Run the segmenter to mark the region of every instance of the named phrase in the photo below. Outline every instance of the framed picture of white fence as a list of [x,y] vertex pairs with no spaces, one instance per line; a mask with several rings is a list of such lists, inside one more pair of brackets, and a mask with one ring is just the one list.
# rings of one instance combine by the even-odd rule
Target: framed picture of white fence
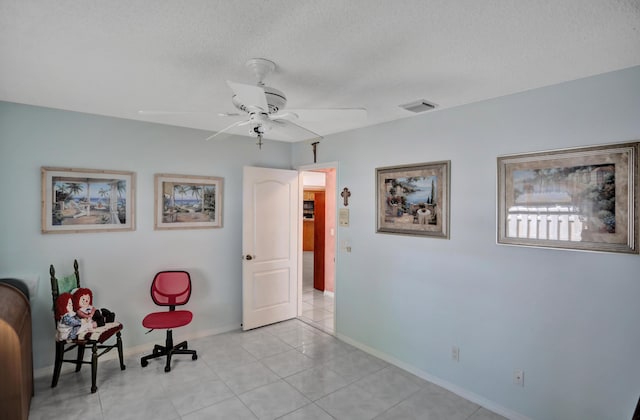
[[155,230],[170,229],[191,229],[214,228],[222,227],[222,200],[223,178],[211,176],[200,176],[165,174],[155,174]]
[[497,158],[498,174],[498,188],[497,243],[502,244],[543,247],[587,251],[613,252],[638,254],[638,216],[637,212],[638,184],[638,142],[623,143],[503,156]]
[[450,161],[441,161],[380,168],[376,168],[376,179],[377,233],[383,233],[422,236],[449,239],[450,201]]
[[135,230],[135,209],[134,205],[135,191],[135,176],[134,172],[120,171],[71,168],[41,167],[42,185],[42,195],[41,208],[43,233],[67,233],[121,231]]

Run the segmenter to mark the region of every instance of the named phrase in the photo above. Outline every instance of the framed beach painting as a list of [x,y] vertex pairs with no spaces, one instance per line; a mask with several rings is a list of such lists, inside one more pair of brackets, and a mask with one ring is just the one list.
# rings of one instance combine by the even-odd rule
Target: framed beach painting
[[498,157],[498,216],[497,243],[502,244],[603,252],[638,253],[638,229],[637,200],[638,176],[638,149],[640,142],[625,143],[548,151]]
[[449,239],[450,201],[450,161],[436,162],[377,168],[376,175],[377,232],[382,233],[423,236]]
[[198,176],[167,174],[155,174],[155,229],[159,230],[166,229],[186,229],[217,228],[222,227],[222,204],[223,178],[210,176]]
[[70,168],[41,167],[42,185],[42,233],[73,233],[86,232],[129,231],[135,229],[135,209],[134,205],[135,189],[135,176],[134,172]]

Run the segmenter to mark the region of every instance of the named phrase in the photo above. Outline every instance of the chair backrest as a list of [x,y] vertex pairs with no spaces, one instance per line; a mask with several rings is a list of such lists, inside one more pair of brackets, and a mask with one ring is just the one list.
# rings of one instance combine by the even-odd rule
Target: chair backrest
[[79,268],[77,260],[74,260],[73,266],[74,268],[74,273],[66,276],[57,278],[56,275],[55,270],[53,265],[50,265],[50,275],[51,281],[52,297],[54,302],[60,294],[66,292],[70,292],[75,289],[80,287],[80,281]]
[[74,268],[74,273],[63,277],[56,277],[54,266],[50,264],[50,270],[51,288],[54,316],[54,322],[58,322],[55,319],[55,304],[57,299],[60,294],[71,291],[80,287],[80,281],[79,268],[77,260],[74,260],[73,266]]
[[163,271],[156,274],[151,286],[151,296],[155,304],[161,306],[169,306],[172,311],[177,306],[186,304],[189,300],[191,292],[191,281],[189,273],[185,271]]

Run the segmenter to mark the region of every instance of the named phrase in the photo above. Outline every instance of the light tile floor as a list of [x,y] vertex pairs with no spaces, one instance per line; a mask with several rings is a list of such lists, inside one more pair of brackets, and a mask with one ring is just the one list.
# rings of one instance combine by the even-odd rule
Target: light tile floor
[[323,291],[317,290],[313,287],[313,251],[305,251],[303,254],[303,281],[302,316],[298,319],[321,330],[334,335],[334,299],[333,295],[326,295]]
[[498,420],[503,418],[450,392],[359,350],[299,320],[291,320],[247,332],[238,331],[191,340],[188,347],[198,350],[198,358],[195,362],[188,356],[175,356],[170,373],[164,373],[164,359],[151,360],[145,369],[140,366],[140,355],[126,358],[126,371],[121,371],[116,359],[101,361],[98,371],[98,392],[90,394],[90,370],[85,368],[81,372],[63,371],[57,388],[50,388],[50,376],[35,379],[36,392],[31,404],[30,420],[51,419],[105,420],[150,419],[156,420],[237,419],[349,419],[403,419]]

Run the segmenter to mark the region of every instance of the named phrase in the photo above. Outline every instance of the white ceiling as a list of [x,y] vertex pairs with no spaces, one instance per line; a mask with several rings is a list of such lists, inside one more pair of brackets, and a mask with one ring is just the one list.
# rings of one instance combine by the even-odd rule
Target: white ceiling
[[[289,108],[330,108],[363,107],[368,110],[367,122],[295,122],[322,135],[417,115],[397,106],[423,98],[443,109],[634,66],[640,65],[640,0],[321,0],[190,0],[180,1],[158,0],[0,0],[0,100],[217,131],[234,121],[216,114],[235,111],[226,80],[251,84],[255,82],[252,72],[243,65],[249,58],[264,57],[276,62],[277,69],[265,82],[287,94]],[[139,115],[138,110],[207,111],[202,113],[157,116]],[[264,136],[291,142],[306,139]]]

